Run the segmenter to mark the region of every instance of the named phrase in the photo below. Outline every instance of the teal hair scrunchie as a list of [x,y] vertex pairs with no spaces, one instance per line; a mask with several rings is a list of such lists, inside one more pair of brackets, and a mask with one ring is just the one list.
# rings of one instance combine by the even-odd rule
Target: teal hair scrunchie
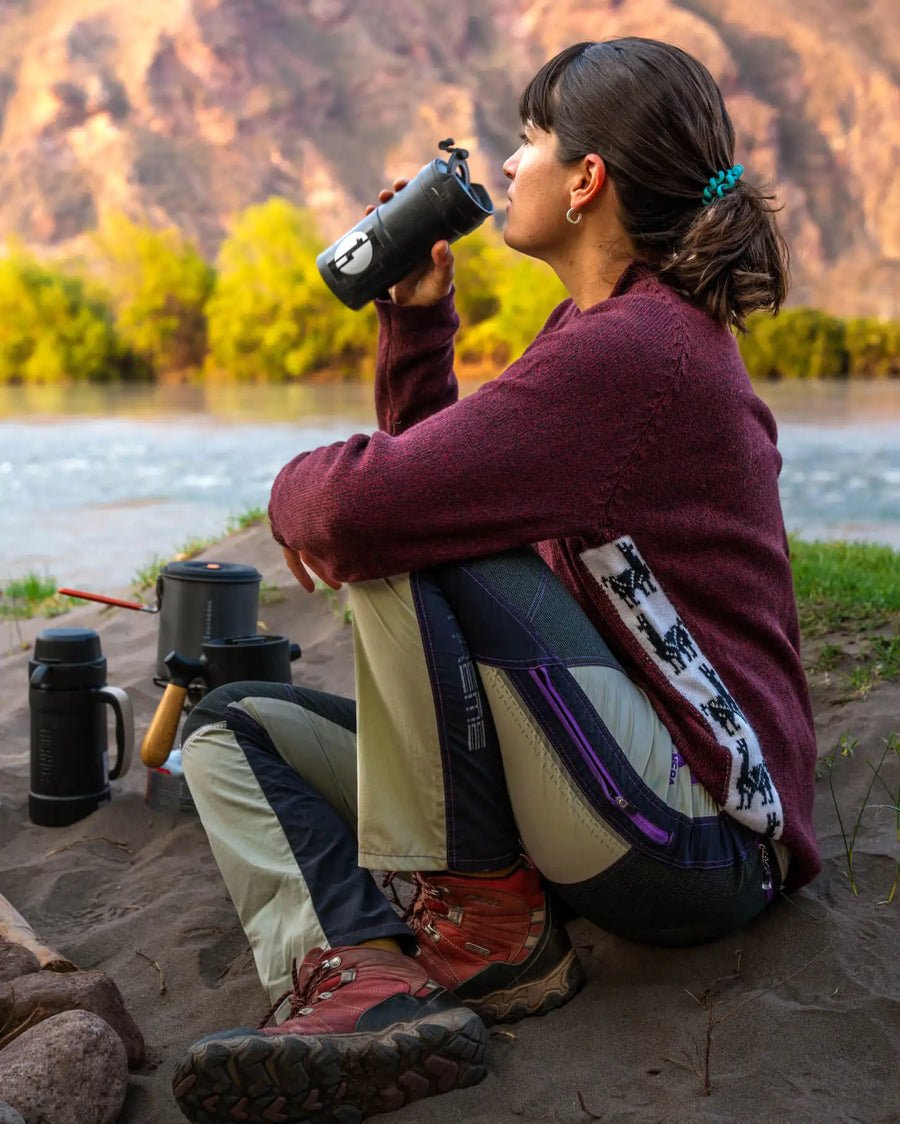
[[702,197],[703,206],[707,206],[718,197],[722,197],[725,193],[733,189],[745,170],[742,165],[737,164],[726,171],[721,170],[711,177],[708,184],[704,189]]

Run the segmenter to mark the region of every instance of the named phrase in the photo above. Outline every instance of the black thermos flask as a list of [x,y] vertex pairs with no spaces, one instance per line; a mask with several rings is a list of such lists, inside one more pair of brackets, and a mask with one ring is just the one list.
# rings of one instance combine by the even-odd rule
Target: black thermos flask
[[[34,658],[28,664],[31,725],[29,817],[34,823],[49,826],[66,826],[84,818],[110,799],[109,779],[124,775],[130,764],[134,733],[131,701],[122,689],[106,686],[106,662],[97,633],[87,628],[53,628],[42,631],[35,641]],[[107,768],[107,704],[112,706],[116,717],[117,760],[113,770]]]
[[422,168],[407,186],[372,212],[318,256],[317,266],[326,284],[337,297],[352,309],[359,309],[405,276],[418,264],[427,259],[433,245],[441,240],[454,241],[474,230],[493,213],[493,205],[485,187],[470,181],[466,149],[453,148],[453,139],[439,142],[438,147],[451,155],[447,161],[438,157]]

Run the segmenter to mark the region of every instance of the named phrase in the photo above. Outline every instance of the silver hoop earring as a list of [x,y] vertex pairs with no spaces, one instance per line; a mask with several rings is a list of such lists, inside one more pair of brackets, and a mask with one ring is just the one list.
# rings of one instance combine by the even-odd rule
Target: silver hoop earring
[[578,211],[573,207],[570,207],[566,213],[566,220],[573,225],[579,224],[582,220],[582,213]]

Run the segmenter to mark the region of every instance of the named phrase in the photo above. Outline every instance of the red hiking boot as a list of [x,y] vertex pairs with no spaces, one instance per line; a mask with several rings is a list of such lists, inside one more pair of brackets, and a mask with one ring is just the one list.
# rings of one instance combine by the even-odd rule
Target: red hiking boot
[[192,1121],[303,1122],[357,1124],[369,1115],[393,1110],[424,1097],[476,1084],[485,1076],[484,1057],[487,1033],[479,1017],[428,977],[419,961],[397,953],[361,945],[326,950],[314,949],[305,958],[298,974],[295,966],[293,990],[281,999],[290,998],[290,1018],[278,1026],[264,1029],[235,1029],[208,1036],[193,1044],[177,1065],[173,1079],[173,1093],[183,1113]]
[[419,941],[418,961],[428,974],[481,1016],[486,1024],[515,1021],[529,1015],[542,1014],[559,1007],[575,995],[583,983],[582,967],[562,925],[554,918],[551,900],[544,892],[539,871],[526,864],[507,876],[495,879],[442,874],[431,876],[413,874],[417,892],[406,919]]

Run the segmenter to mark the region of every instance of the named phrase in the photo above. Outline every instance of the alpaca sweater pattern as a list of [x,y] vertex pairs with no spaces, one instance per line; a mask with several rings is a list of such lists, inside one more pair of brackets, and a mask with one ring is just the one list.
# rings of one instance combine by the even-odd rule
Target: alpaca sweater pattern
[[453,340],[458,324],[451,297],[426,308],[377,302],[381,326],[375,392],[378,431],[302,454],[285,466],[274,482],[269,512],[277,541],[318,556],[339,581],[360,581],[533,544],[580,604],[635,683],[645,691],[695,778],[731,816],[791,849],[788,888],[808,883],[820,866],[812,819],[815,740],[777,482],[781,464],[772,414],[754,393],[732,334],[662,283],[646,265],[633,261],[606,300],[582,311],[569,299],[558,306],[524,354],[497,378],[460,400],[453,368]]

